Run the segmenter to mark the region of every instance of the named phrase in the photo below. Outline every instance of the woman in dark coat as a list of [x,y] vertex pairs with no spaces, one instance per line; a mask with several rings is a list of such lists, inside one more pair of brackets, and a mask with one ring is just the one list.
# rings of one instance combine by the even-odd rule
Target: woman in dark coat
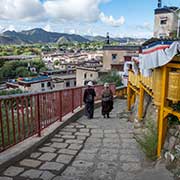
[[85,115],[86,115],[88,119],[92,119],[94,114],[94,98],[96,95],[95,90],[93,88],[93,83],[91,81],[87,83],[88,87],[86,90],[85,88],[83,100],[85,104]]
[[112,111],[113,107],[113,94],[110,88],[109,89],[109,84],[107,83],[104,84],[104,89],[102,93],[102,114],[104,117],[105,119],[107,115],[107,118],[110,118],[109,113]]

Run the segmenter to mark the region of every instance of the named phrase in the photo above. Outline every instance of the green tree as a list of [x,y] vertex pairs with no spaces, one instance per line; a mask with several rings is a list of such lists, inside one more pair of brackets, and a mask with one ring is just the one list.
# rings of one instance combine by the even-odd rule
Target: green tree
[[26,77],[30,75],[30,73],[26,67],[21,66],[21,67],[16,68],[15,73],[16,71],[16,77],[20,76],[21,77]]
[[22,53],[20,49],[18,48],[17,47],[14,51],[14,55],[21,55]]
[[5,62],[1,69],[2,76],[6,78],[11,78],[15,76],[15,73],[14,69],[13,64],[12,62]]
[[40,72],[40,69],[45,67],[45,66],[44,62],[40,59],[35,59],[31,61],[32,66],[34,66],[36,68],[37,72]]
[[103,83],[103,84],[107,82],[108,83],[115,83],[116,84],[116,88],[117,87],[122,85],[122,79],[120,75],[115,71],[111,71],[113,72],[110,72],[105,75],[104,75],[99,78],[99,83]]
[[57,60],[55,61],[54,62],[55,67],[56,66],[60,64],[61,63]]

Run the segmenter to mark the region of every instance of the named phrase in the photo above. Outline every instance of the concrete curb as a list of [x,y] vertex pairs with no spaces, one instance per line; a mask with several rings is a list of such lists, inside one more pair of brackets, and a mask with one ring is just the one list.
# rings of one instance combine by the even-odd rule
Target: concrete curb
[[[42,135],[43,136],[39,137],[36,135],[27,139],[20,143],[12,147],[1,153],[0,154],[0,172],[1,172],[14,163],[22,159],[26,156],[30,154],[47,140],[50,138],[52,138],[59,130],[63,128],[70,123],[75,121],[81,117],[84,113],[84,106],[82,107],[80,109],[80,107],[75,110],[74,113],[70,113],[63,117],[62,122],[58,122],[58,121],[54,123],[50,126],[42,131]],[[95,101],[95,108],[97,108],[101,105],[101,101],[97,101],[96,103]]]

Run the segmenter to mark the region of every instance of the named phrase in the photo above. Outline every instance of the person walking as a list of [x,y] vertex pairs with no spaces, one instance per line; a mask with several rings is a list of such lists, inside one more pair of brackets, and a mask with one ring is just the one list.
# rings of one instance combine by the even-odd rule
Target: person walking
[[104,84],[104,89],[102,93],[102,114],[104,117],[105,119],[107,115],[107,118],[110,118],[109,113],[112,111],[113,107],[113,94],[110,88],[109,89],[109,84],[107,83]]
[[88,119],[92,119],[94,114],[94,98],[96,95],[95,91],[93,87],[93,84],[90,80],[87,85],[88,87],[85,89],[84,94],[83,100],[85,104],[85,115],[86,115]]

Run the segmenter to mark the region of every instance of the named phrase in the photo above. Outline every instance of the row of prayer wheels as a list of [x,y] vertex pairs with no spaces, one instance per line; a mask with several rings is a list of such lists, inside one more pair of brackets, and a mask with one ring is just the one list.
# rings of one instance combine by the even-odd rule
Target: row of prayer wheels
[[[161,102],[161,98],[162,86],[162,68],[157,68],[153,70],[152,76],[148,77],[145,77],[141,75],[136,75],[131,71],[129,71],[129,80],[134,87],[135,85],[138,89],[139,87],[139,83],[140,81],[148,88],[153,91],[154,104],[160,106]],[[174,103],[178,103],[176,102],[180,101],[180,71],[170,71],[168,75],[168,84],[167,95],[167,99],[173,102]]]
[[[168,84],[167,95],[167,99],[173,102],[174,103],[178,103],[176,102],[180,101],[180,72],[176,71],[170,71],[168,75]],[[153,70],[153,86],[154,102],[156,105],[160,105],[161,101],[161,96],[162,88],[162,68],[157,68]]]

